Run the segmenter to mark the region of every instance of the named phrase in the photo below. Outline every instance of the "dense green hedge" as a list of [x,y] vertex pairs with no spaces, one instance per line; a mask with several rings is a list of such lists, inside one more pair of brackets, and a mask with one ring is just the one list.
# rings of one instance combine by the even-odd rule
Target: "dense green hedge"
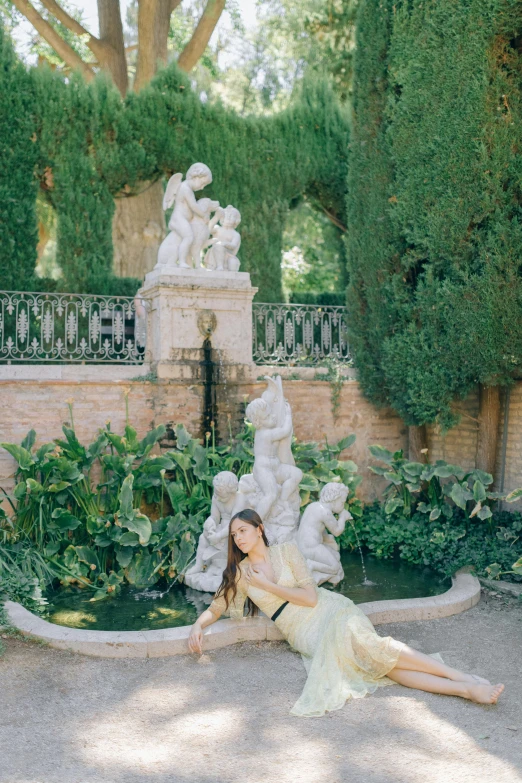
[[37,182],[33,175],[38,155],[38,145],[36,141],[36,97],[31,77],[17,60],[9,43],[3,41],[0,27],[0,266],[3,286],[10,289],[17,289],[21,280],[25,284],[33,278],[36,259],[37,230],[36,219],[36,204]]
[[295,290],[290,293],[289,299],[290,303],[332,306],[344,306],[346,303],[346,297],[344,292],[316,292]]
[[[26,220],[35,237],[33,169],[49,202],[57,211],[58,262],[65,274],[60,283],[63,290],[129,293],[136,289],[139,281],[112,282],[112,222],[115,194],[136,192],[143,184],[185,170],[198,159],[210,165],[215,180],[204,194],[238,206],[242,214],[242,269],[249,271],[263,301],[281,301],[281,248],[282,232],[290,203],[305,192],[331,213],[342,219],[346,179],[348,120],[327,80],[308,79],[286,111],[272,117],[242,118],[218,104],[204,105],[191,89],[189,80],[173,65],[159,73],[153,81],[137,95],[129,94],[123,103],[117,90],[102,76],[87,86],[79,76],[65,78],[58,73],[34,68],[27,73],[14,61],[10,44],[0,33],[0,61],[9,91],[9,79],[26,80],[38,108],[36,119],[27,109],[19,97],[16,110],[24,123],[36,122],[36,137],[29,150],[29,132],[23,131],[24,159],[11,191],[8,177],[3,200],[19,199],[21,191],[31,197]],[[29,236],[23,244],[24,264],[4,246],[0,287],[28,287],[34,264],[34,245]],[[5,152],[0,157],[1,169],[11,160]],[[11,139],[7,126],[3,138]]]
[[475,384],[505,384],[522,361],[522,338],[520,260],[522,256],[521,203],[521,55],[518,47],[522,25],[518,3],[510,0],[363,0],[359,10],[354,89],[354,117],[349,159],[348,190],[348,264],[350,279],[351,340],[364,390],[375,403],[391,404],[410,425],[438,420],[452,423],[451,401],[467,394]]
[[[505,580],[522,582],[522,574],[509,573],[520,555],[521,549],[518,545],[522,532],[522,515],[518,512],[496,512],[488,523],[478,519],[466,520],[464,512],[457,509],[452,519],[440,518],[435,522],[430,522],[427,516],[419,511],[407,518],[399,512],[388,516],[381,505],[377,503],[364,507],[362,515],[356,522],[359,541],[369,552],[380,558],[398,557],[412,564],[428,566],[449,577],[460,568],[471,565],[479,576],[497,575],[495,569],[488,571],[489,566],[498,564]],[[341,546],[352,549],[356,547],[357,543],[353,529],[348,526],[341,539]]]

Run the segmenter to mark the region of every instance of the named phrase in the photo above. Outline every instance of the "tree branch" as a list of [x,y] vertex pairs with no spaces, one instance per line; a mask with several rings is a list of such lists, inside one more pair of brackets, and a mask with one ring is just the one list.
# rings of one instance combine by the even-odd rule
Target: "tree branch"
[[71,68],[80,70],[87,81],[93,80],[94,75],[92,68],[82,60],[82,59],[74,50],[40,14],[32,5],[28,0],[13,0],[13,4],[33,26],[36,30],[47,42],[65,62]]
[[191,71],[195,66],[207,47],[210,38],[225,7],[225,0],[207,0],[207,4],[190,40],[181,53],[178,59],[178,66],[187,73]]

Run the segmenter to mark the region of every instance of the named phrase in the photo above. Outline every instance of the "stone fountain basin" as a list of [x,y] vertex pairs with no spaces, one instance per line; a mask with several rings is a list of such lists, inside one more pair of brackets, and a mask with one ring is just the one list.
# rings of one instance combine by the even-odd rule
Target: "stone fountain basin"
[[[190,631],[190,625],[159,630],[118,632],[75,629],[52,624],[35,615],[17,603],[7,601],[5,607],[10,623],[24,635],[42,641],[55,648],[97,657],[124,658],[147,658],[170,656],[189,653],[187,641]],[[374,625],[396,622],[436,619],[458,614],[471,608],[480,601],[480,581],[465,568],[457,572],[452,578],[452,587],[440,595],[424,598],[385,600],[358,604],[359,608],[367,615]],[[227,619],[218,621],[204,631],[204,651],[246,641],[283,640],[282,634],[266,615],[235,620]]]

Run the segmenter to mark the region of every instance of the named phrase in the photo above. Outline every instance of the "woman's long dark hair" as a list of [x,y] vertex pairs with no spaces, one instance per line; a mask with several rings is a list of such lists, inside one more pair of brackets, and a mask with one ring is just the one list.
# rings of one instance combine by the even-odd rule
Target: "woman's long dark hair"
[[[253,509],[244,509],[233,516],[230,521],[228,541],[228,553],[227,564],[223,574],[223,580],[216,593],[216,597],[224,596],[227,610],[230,603],[234,601],[237,593],[237,579],[239,575],[239,564],[247,555],[240,550],[235,543],[231,533],[231,525],[234,520],[239,519],[257,528],[261,527],[261,532],[262,538],[266,546],[269,546],[264,530],[261,517]],[[248,614],[252,616],[257,614],[258,609],[248,597],[246,603],[248,610]]]

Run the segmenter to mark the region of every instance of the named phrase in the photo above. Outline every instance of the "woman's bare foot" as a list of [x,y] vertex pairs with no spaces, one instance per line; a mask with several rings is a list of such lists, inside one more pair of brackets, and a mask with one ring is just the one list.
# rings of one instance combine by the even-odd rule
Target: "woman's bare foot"
[[478,685],[471,685],[467,690],[467,698],[477,703],[484,704],[496,704],[505,687],[502,683],[494,686],[490,685],[476,684]]

